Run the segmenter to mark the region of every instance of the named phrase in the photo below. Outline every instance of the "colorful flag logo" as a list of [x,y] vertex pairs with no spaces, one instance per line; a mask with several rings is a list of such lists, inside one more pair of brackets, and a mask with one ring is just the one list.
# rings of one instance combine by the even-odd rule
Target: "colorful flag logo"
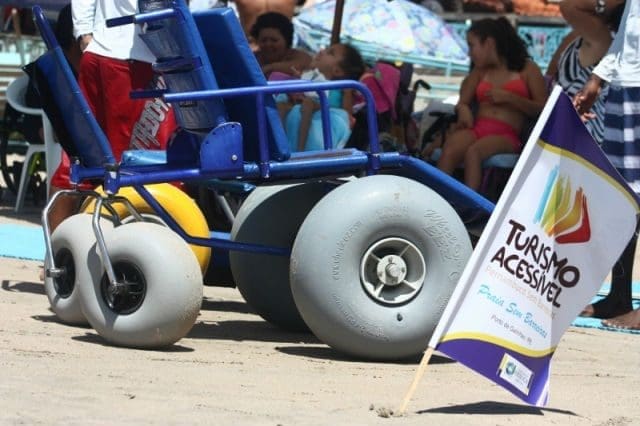
[[559,175],[559,166],[556,166],[549,175],[546,185],[534,218],[534,223],[539,223],[548,236],[555,236],[555,241],[560,244],[577,243],[583,243],[589,241],[591,234],[587,198],[581,186],[573,193],[571,181],[569,176]]

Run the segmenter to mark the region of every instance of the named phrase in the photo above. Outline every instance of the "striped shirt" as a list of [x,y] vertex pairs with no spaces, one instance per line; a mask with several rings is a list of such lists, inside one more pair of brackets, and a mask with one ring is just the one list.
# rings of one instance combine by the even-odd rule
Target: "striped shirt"
[[606,105],[604,141],[602,145],[602,149],[610,160],[636,193],[640,195],[640,87],[620,87],[612,85],[608,95]]
[[[556,77],[556,81],[571,98],[584,87],[592,72],[596,64],[585,67],[581,65],[579,58],[579,50],[583,41],[580,36],[571,42],[566,48],[559,59]],[[604,124],[605,102],[609,86],[605,85],[593,106],[591,111],[595,113],[595,118],[589,120],[585,123],[587,128],[597,143],[601,144],[604,136]]]

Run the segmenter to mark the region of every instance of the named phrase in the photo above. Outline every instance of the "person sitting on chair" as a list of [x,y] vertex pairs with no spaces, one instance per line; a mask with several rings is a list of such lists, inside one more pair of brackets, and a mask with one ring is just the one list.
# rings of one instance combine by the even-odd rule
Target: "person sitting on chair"
[[255,52],[255,56],[263,71],[263,72],[268,79],[273,71],[293,76],[302,71],[308,68],[312,60],[312,56],[306,52],[292,47],[294,29],[291,20],[286,16],[276,12],[268,12],[259,16],[251,29],[251,35],[256,41],[258,48]]
[[[501,153],[520,153],[523,143],[519,137],[527,118],[535,117],[542,109],[548,95],[543,75],[539,68],[530,58],[524,42],[506,18],[501,17],[496,19],[487,18],[474,22],[467,33],[472,70],[462,83],[460,90],[460,98],[455,108],[458,118],[453,131],[442,148],[442,152],[437,164],[442,171],[451,175],[460,164],[464,164],[464,178],[466,185],[475,190],[480,189],[482,178],[482,162],[493,155]],[[477,105],[477,112],[472,113],[472,103]]]
[[[299,94],[291,94],[294,103],[290,104],[288,113],[283,113],[288,140],[292,151],[300,151],[319,150],[324,147],[320,106],[318,94],[314,92],[307,92]],[[312,70],[302,76],[314,81],[351,79],[357,81],[364,72],[365,64],[358,50],[347,44],[336,43],[322,50],[315,56],[312,62]],[[342,147],[347,141],[351,132],[351,117],[354,93],[352,89],[329,90],[327,96],[330,108],[329,112],[333,147]],[[279,104],[281,112],[287,108]]]

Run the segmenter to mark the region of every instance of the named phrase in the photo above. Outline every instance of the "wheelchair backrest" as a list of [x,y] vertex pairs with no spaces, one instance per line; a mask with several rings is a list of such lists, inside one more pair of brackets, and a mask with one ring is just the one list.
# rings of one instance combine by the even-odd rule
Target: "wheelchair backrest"
[[[78,158],[84,167],[102,167],[108,164],[115,164],[115,159],[105,134],[99,126],[82,93],[61,48],[55,43],[49,46],[50,50],[45,53],[36,61],[35,74],[36,84],[42,98],[43,109],[49,118],[62,146],[69,156]],[[43,35],[48,27],[48,23],[43,15],[36,14],[36,22]]]
[[[211,63],[220,88],[227,89],[252,86],[266,86],[267,82],[235,14],[231,8],[215,8],[199,13],[194,13],[194,19]],[[255,97],[251,96],[234,97],[225,99],[225,103],[230,120],[240,122],[243,129],[244,151],[245,160],[254,161],[258,160],[258,114],[265,114],[270,156],[272,160],[283,161],[289,158],[290,154],[289,145],[272,95],[265,95],[264,100],[265,111],[257,111]]]
[[[153,66],[154,70],[162,75],[169,93],[185,92],[201,90],[215,90],[219,88],[201,39],[195,29],[195,24],[187,6],[183,1],[152,1],[144,0],[139,2],[141,12],[152,12],[157,9],[173,8],[176,13],[168,18],[152,21],[144,25],[140,36],[157,59]],[[227,121],[225,105],[221,97],[202,100],[191,100],[172,104],[178,125],[188,131],[204,133]]]
[[[171,17],[147,23],[141,36],[157,59],[153,69],[163,75],[168,93],[174,93],[258,86],[266,86],[267,82],[251,50],[237,18],[230,8],[216,8],[192,15],[183,0],[146,1],[140,2],[141,12],[152,12],[156,9],[171,8],[176,12]],[[264,95],[264,111],[257,111],[255,95],[207,99],[173,103],[178,123],[182,128],[192,131],[205,133],[226,121],[238,122],[242,125],[244,160],[255,161],[259,159],[259,125],[258,114],[263,114],[271,159],[281,161],[289,158],[289,148],[272,95]]]

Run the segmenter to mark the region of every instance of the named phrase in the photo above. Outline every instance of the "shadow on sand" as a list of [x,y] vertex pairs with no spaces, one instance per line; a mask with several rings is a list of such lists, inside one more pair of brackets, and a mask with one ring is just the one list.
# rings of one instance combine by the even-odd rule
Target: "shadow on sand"
[[[378,363],[381,361],[371,361],[360,358],[351,357],[325,345],[320,345],[316,346],[294,346],[276,347],[278,351],[291,355],[306,357],[339,361],[365,363],[369,362],[374,363]],[[395,364],[404,365],[419,364],[422,355],[416,356],[405,359],[393,361],[385,361],[385,364]],[[429,364],[442,364],[455,363],[455,361],[449,358],[437,355],[433,355],[430,360]]]
[[420,414],[436,413],[453,414],[481,414],[504,415],[537,415],[542,416],[546,412],[550,412],[572,416],[576,416],[575,412],[564,410],[537,407],[521,404],[515,404],[492,401],[482,401],[482,402],[433,408],[424,410],[420,410],[415,413]]
[[205,297],[202,302],[201,309],[202,310],[221,312],[233,312],[245,314],[255,314],[251,308],[246,302],[242,301],[218,300],[213,300]]
[[213,339],[237,341],[255,341],[281,343],[319,343],[319,341],[312,333],[296,332],[292,332],[280,329],[272,325],[265,321],[255,320],[247,320],[245,321],[233,320],[228,321],[208,322],[200,321],[196,323],[187,336],[188,338],[203,339]]
[[173,353],[194,352],[195,349],[177,344],[173,344],[163,348],[157,348],[147,349],[141,348],[119,347],[108,342],[106,340],[96,333],[89,332],[82,335],[72,337],[73,340],[88,343],[100,345],[106,347],[111,347],[129,351],[136,350],[141,350],[146,352],[169,353]]
[[3,280],[1,286],[2,290],[13,292],[28,293],[44,295],[45,294],[44,287],[43,283],[27,282],[14,282],[10,280]]

